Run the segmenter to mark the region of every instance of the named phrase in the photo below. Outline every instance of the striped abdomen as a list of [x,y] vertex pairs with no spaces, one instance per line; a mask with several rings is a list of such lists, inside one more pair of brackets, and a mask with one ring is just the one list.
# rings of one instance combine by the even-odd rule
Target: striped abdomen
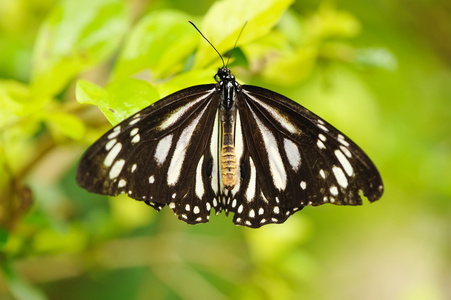
[[[221,159],[222,179],[224,187],[229,190],[233,189],[236,184],[236,161],[235,148],[233,144],[233,136],[232,132],[228,132],[224,130],[222,148],[221,151]],[[228,127],[224,126],[224,129]]]

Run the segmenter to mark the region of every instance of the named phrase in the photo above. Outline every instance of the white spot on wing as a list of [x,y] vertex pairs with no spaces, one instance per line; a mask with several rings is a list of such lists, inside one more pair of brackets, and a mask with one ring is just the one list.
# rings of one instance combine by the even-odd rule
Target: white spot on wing
[[339,134],[338,134],[337,138],[339,139],[337,140],[345,146],[348,147],[349,145],[349,144],[345,139],[343,135]]
[[113,147],[117,140],[115,139],[110,140],[105,146],[105,149],[108,151]]
[[331,194],[335,196],[338,195],[338,190],[336,186],[332,186],[331,188],[330,186],[330,190]]
[[305,181],[301,181],[300,185],[303,190],[307,189],[306,188],[306,182]]
[[353,157],[352,156],[351,152],[345,147],[341,145],[339,146],[341,151],[349,158]]
[[236,198],[235,200],[234,198],[231,205],[233,209],[234,207],[235,209],[237,202]]
[[263,139],[264,143],[264,150],[266,150],[267,156],[274,185],[277,189],[281,190],[285,190],[287,182],[287,175],[285,171],[283,162],[277,144],[276,140],[273,134],[261,121],[255,114],[251,109],[251,111],[258,125],[256,129],[259,129]]
[[118,187],[121,188],[125,186],[126,186],[126,180],[122,179],[118,182]]
[[183,163],[186,157],[186,151],[189,144],[194,131],[198,124],[200,119],[204,114],[207,108],[207,105],[190,124],[186,127],[185,127],[183,131],[180,135],[175,148],[168,170],[167,177],[167,181],[168,185],[173,186],[178,180],[180,176]]
[[352,176],[354,172],[352,167],[351,165],[343,153],[339,150],[335,150],[335,154],[340,163],[347,174],[348,176]]
[[267,203],[268,203],[268,201],[264,195],[262,191],[261,192],[261,196],[263,200]]
[[[240,174],[241,170],[240,167],[240,162],[243,155],[244,149],[244,144],[242,132],[241,121],[239,112],[238,110],[236,114],[235,131],[235,147],[236,163],[237,161],[236,168],[236,174]],[[233,189],[232,190],[232,194],[234,197],[240,188],[241,184],[241,180],[237,180],[235,185]],[[248,201],[250,200],[248,197]]]
[[290,133],[295,134],[299,134],[300,130],[286,118],[283,116],[285,115],[273,106],[270,106],[249,94],[248,92],[244,91],[243,91],[248,97],[261,106],[270,114],[273,119],[277,121],[279,125],[289,131]]
[[218,160],[219,146],[218,142],[219,132],[219,122],[218,118],[219,112],[217,112],[215,117],[213,129],[210,144],[210,151],[212,156],[213,162],[212,167],[212,171],[211,186],[216,196],[217,194],[218,196],[218,185],[219,177],[218,179],[219,174],[217,169],[219,164]]
[[196,170],[195,186],[195,190],[196,196],[200,199],[202,199],[203,196],[205,191],[204,192],[204,187],[202,175],[202,168],[204,156],[202,156],[198,163]]
[[104,161],[104,165],[108,167],[112,165],[113,162],[121,150],[122,146],[122,144],[120,143],[116,143],[116,144],[109,152],[106,157]]
[[119,160],[117,160],[113,165],[109,173],[110,180],[111,179],[113,179],[119,176],[125,163],[125,160],[121,159]]
[[158,142],[154,156],[155,159],[158,165],[160,165],[164,163],[169,152],[172,142],[173,135],[172,134],[165,137]]
[[332,170],[337,181],[339,185],[345,188],[348,186],[348,182],[346,177],[342,169],[336,166],[333,166]]
[[320,149],[326,149],[326,147],[323,142],[319,139],[317,141],[317,147]]
[[129,122],[129,125],[133,125],[137,123],[139,120],[140,122],[140,118],[136,116],[135,116],[132,121]]
[[133,138],[131,142],[133,144],[138,143],[140,140],[140,135],[138,134],[136,134]]
[[120,126],[115,126],[117,127],[114,127],[112,132],[107,136],[108,139],[112,139],[119,135],[121,129]]
[[284,141],[284,149],[289,162],[291,166],[295,172],[299,169],[301,162],[301,156],[298,147],[292,141],[285,138]]
[[161,123],[159,127],[159,130],[163,130],[169,127],[174,125],[179,119],[183,117],[188,110],[193,106],[207,97],[211,95],[211,93],[215,91],[214,89],[213,89],[209,91],[204,95],[191,101],[185,105],[172,112],[170,116]]
[[252,201],[254,199],[256,190],[256,171],[255,166],[253,162],[252,158],[249,157],[250,169],[250,178],[248,187],[246,191],[246,198],[248,202]]
[[139,129],[140,128],[134,128],[132,131],[131,129],[130,136],[132,136],[132,137],[138,133]]
[[327,132],[329,131],[328,128],[327,129],[324,125],[320,124],[318,124],[316,125],[324,131]]

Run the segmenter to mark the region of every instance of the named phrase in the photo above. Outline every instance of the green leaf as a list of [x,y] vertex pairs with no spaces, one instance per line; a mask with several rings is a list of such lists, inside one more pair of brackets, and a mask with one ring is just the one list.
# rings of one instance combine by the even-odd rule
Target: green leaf
[[316,63],[317,53],[317,48],[312,46],[308,47],[302,47],[291,53],[284,53],[281,55],[276,57],[269,63],[265,66],[262,72],[264,79],[275,84],[283,86],[292,86],[309,77]]
[[105,101],[107,94],[105,90],[99,86],[89,81],[81,79],[77,81],[76,90],[76,98],[79,103],[91,104],[96,105]]
[[35,111],[41,110],[43,106],[51,100],[47,97],[39,97],[33,94],[28,86],[20,82],[13,80],[0,80],[0,129],[2,123],[7,123],[7,121],[15,118],[25,116]]
[[149,14],[138,22],[129,35],[124,48],[120,55],[113,77],[115,80],[134,75],[146,76],[146,80],[158,78],[163,78],[171,74],[182,70],[187,58],[194,50],[198,42],[198,34],[187,21],[194,19],[190,15],[174,10],[166,10]]
[[73,115],[67,113],[55,112],[50,113],[52,114],[47,114],[44,119],[49,128],[54,135],[63,135],[75,140],[80,140],[84,135],[86,129],[84,123],[77,117]]
[[320,6],[318,11],[302,22],[297,14],[290,10],[285,14],[280,23],[280,32],[273,31],[253,45],[246,45],[248,56],[253,58],[255,66],[256,59],[265,60],[266,64],[262,68],[262,76],[266,81],[283,86],[293,86],[310,77],[316,65],[319,57],[333,61],[340,60],[350,61],[352,50],[348,45],[337,41],[357,35],[360,29],[360,25],[357,19],[347,12],[336,10],[333,5],[326,3]]
[[[238,42],[237,46],[242,45],[266,35],[278,21],[282,14],[293,2],[293,0],[251,0],[247,1],[237,0],[223,0],[214,3],[204,18],[201,29],[203,33],[218,50],[221,54],[232,48],[237,40],[239,33],[247,20],[247,23]],[[200,44],[196,57],[195,67],[201,67],[210,63],[217,55],[213,50],[209,44],[204,41]]]
[[83,103],[92,104],[98,106],[111,124],[115,125],[137,112],[153,103],[159,99],[159,95],[154,87],[145,81],[130,78],[128,79],[115,81],[110,84],[104,89],[86,80],[80,80],[77,82],[76,93],[76,98],[79,103]]
[[32,85],[36,93],[47,95],[54,95],[61,91],[74,76],[87,67],[91,66],[104,60],[116,50],[128,26],[128,20],[124,2],[119,0],[69,0],[59,2],[42,25],[35,46],[33,59],[34,67],[32,77]]
[[305,25],[307,38],[311,42],[317,40],[321,41],[327,38],[338,37],[355,37],[360,31],[361,27],[359,21],[350,13],[343,11],[336,10],[333,4],[327,3],[322,3],[319,8],[317,13],[308,19]]
[[52,100],[50,98],[33,95],[28,86],[22,83],[12,80],[0,80],[0,146],[4,146],[5,155],[9,165],[19,166],[26,163],[27,159],[23,157],[30,157],[30,152],[34,151],[31,144],[32,137],[41,129],[41,119],[36,115],[43,111],[44,106]]
[[217,70],[209,68],[211,69],[195,70],[179,74],[166,83],[162,84],[157,87],[160,95],[163,97],[182,89],[192,86],[202,84],[206,84],[215,83],[213,76]]

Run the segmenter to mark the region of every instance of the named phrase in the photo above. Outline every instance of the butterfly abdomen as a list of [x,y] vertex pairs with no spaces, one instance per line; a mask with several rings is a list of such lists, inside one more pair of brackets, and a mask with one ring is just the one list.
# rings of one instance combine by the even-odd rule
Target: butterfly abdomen
[[229,190],[233,189],[236,184],[236,158],[233,133],[232,134],[233,123],[232,118],[227,118],[223,123],[223,136],[221,152],[221,161],[222,179],[224,187]]
[[230,190],[233,189],[236,184],[236,160],[235,149],[233,145],[229,145],[223,144],[221,155],[221,163],[222,175],[223,183],[224,187]]

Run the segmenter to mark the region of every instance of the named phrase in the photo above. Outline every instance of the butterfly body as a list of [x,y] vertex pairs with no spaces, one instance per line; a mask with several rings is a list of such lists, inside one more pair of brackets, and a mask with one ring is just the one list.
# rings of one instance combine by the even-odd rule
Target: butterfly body
[[236,160],[234,136],[236,115],[236,103],[237,95],[240,91],[240,85],[236,82],[235,78],[228,68],[223,68],[218,70],[218,72],[215,78],[217,82],[216,89],[220,96],[220,107],[219,109],[222,126],[222,136],[221,157],[222,181],[225,188],[231,191],[236,184]]
[[217,83],[191,87],[177,92],[164,98],[127,119],[110,130],[88,149],[81,161],[76,175],[79,185],[92,192],[108,195],[128,194],[132,198],[145,202],[158,211],[167,204],[180,219],[190,224],[208,222],[211,210],[234,213],[234,224],[256,228],[269,223],[283,223],[290,215],[306,206],[313,206],[329,203],[340,205],[362,205],[361,193],[372,202],[380,198],[383,192],[382,180],[375,166],[363,151],[347,137],[325,121],[297,103],[279,94],[260,87],[238,84],[230,70],[224,67],[219,69],[215,77]]

